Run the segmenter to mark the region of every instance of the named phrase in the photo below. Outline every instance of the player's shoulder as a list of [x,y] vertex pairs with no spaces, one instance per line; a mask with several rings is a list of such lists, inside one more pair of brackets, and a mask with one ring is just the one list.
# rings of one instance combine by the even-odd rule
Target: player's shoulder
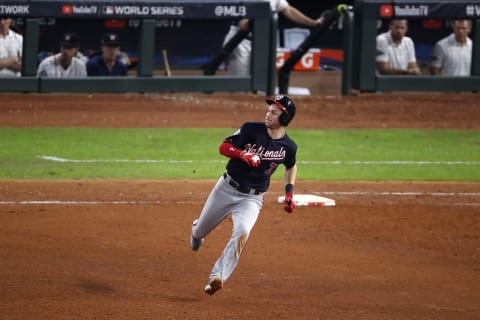
[[56,67],[55,60],[55,55],[54,55],[47,57],[41,61],[38,67],[37,73],[41,76],[48,76],[52,73],[53,73]]
[[10,29],[8,33],[8,37],[14,40],[15,41],[19,41],[19,42],[23,41],[23,36],[19,33],[15,32],[14,30]]
[[413,39],[411,37],[405,36],[401,39],[404,41],[406,42],[404,43],[412,44],[414,43]]
[[265,127],[265,124],[262,122],[246,122],[241,126],[257,127]]
[[241,129],[243,131],[254,131],[262,129],[265,129],[265,124],[262,122],[246,122],[242,124]]
[[376,39],[377,43],[387,44],[389,41],[389,32],[385,32],[383,33],[382,33],[378,35],[377,35]]
[[40,63],[41,66],[54,65],[55,60],[56,56],[57,55],[52,55],[50,56],[49,56],[42,60]]
[[242,135],[247,136],[257,136],[263,132],[266,132],[266,127],[264,123],[260,122],[246,122],[244,123],[243,123],[238,132]]
[[102,56],[97,54],[98,55],[95,55],[89,59],[88,58],[88,62],[86,62],[91,64],[94,63],[98,63],[102,60]]
[[412,38],[406,36],[402,38],[402,45],[404,48],[404,50],[415,50],[415,47],[414,42]]
[[286,133],[285,132],[284,139],[287,141],[296,147],[297,147],[296,142]]
[[451,33],[451,34],[437,41],[435,45],[442,47],[447,47],[455,44],[456,42],[455,37],[453,33]]
[[117,58],[114,65],[114,69],[121,73],[127,73],[128,71],[128,67],[122,60]]
[[72,59],[72,63],[75,65],[80,66],[85,66],[86,62],[81,59],[77,57],[73,57]]
[[467,46],[472,46],[473,45],[473,41],[468,37],[466,38]]
[[287,132],[286,132],[284,136],[285,138],[286,139],[291,140],[293,143],[293,140]]

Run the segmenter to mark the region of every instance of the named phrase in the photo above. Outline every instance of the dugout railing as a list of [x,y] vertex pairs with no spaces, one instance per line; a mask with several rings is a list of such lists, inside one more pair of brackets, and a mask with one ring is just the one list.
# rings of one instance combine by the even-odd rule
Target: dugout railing
[[354,21],[353,14],[353,7],[345,4],[339,4],[333,8],[324,12],[322,15],[324,19],[323,23],[314,28],[312,33],[296,48],[278,72],[278,76],[279,94],[287,94],[289,85],[290,74],[295,65],[308,50],[312,47],[313,43],[325,33],[330,28],[333,23],[337,22],[340,17],[343,16],[343,27],[344,31],[342,49],[343,47],[342,80],[341,89],[342,95],[347,95],[351,93],[352,87],[353,46],[353,25]]
[[[268,2],[256,0],[189,0],[151,1],[147,0],[137,1],[95,1],[22,0],[18,1],[3,1],[0,5],[0,14],[24,19],[24,38],[22,62],[22,77],[0,78],[0,92],[99,92],[110,93],[133,92],[175,92],[244,91],[249,92],[263,91],[269,94],[273,94],[274,86],[271,74],[275,61],[271,59],[273,47],[271,46],[275,23]],[[141,20],[139,36],[137,76],[121,77],[89,77],[80,79],[36,77],[38,56],[40,20],[46,17],[56,17],[76,19],[92,19],[137,18]],[[154,75],[155,25],[156,19],[232,19],[247,18],[253,20],[252,37],[252,69],[250,76],[158,76]]]
[[[467,91],[478,92],[480,88],[480,3],[476,1],[431,1],[397,0],[393,1],[379,0],[356,0],[354,4],[354,15],[353,54],[351,66],[347,73],[350,78],[344,87],[349,89],[343,93],[348,94],[351,88],[366,92],[387,91]],[[377,75],[375,65],[377,26],[378,19],[395,19],[470,19],[473,23],[472,33],[470,35],[473,45],[471,76],[463,77],[451,77],[422,75],[416,76],[396,75]]]

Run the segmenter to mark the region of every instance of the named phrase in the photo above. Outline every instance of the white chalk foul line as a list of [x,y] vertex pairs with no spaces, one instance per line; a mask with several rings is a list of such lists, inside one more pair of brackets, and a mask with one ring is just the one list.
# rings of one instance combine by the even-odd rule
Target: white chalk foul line
[[[384,191],[380,192],[365,191],[365,192],[331,191],[324,192],[311,192],[318,195],[333,196],[350,196],[367,197],[371,196],[390,197],[397,197],[395,196],[404,197],[416,197],[420,196],[427,197],[435,197],[439,198],[444,197],[453,197],[457,200],[452,201],[444,200],[444,202],[435,202],[435,205],[456,206],[466,206],[475,207],[480,206],[480,200],[476,201],[475,197],[480,198],[480,192],[388,192]],[[420,199],[415,202],[422,203]]]
[[[0,205],[69,205],[73,206],[78,205],[155,205],[173,202],[180,205],[191,204],[198,204],[202,201],[184,201],[152,200],[148,201],[142,200],[118,201],[106,201],[94,200],[90,201],[82,200],[25,200],[11,201],[0,201]],[[311,192],[314,194],[330,196],[358,196],[362,197],[367,196],[396,197],[428,196],[433,197],[453,197],[465,199],[469,197],[476,197],[480,198],[480,192],[380,192],[368,191],[360,192],[338,191],[326,191],[322,192]],[[480,201],[467,202],[462,200],[461,202],[455,201],[435,204],[439,205],[474,206],[480,206]],[[275,195],[282,193],[271,192]]]
[[[162,204],[170,201],[79,201],[69,200],[65,201],[57,200],[22,200],[20,201],[0,201],[0,205],[151,205]],[[188,201],[176,201],[175,204],[192,204],[198,202]]]
[[200,162],[211,163],[224,163],[226,160],[204,160],[206,161],[198,160],[185,160],[163,159],[80,159],[72,159],[62,158],[54,156],[36,156],[39,158],[46,160],[58,162],[79,163],[175,163],[173,164],[182,163],[196,163]]
[[[369,191],[363,192],[343,192],[339,191],[331,192],[327,191],[325,192],[321,192],[321,194],[328,195],[337,195],[360,196],[434,196],[441,197],[445,196],[446,197],[455,196],[476,197],[480,197],[480,192],[367,192]],[[313,192],[316,194],[320,194],[320,192]]]
[[[325,161],[319,161],[299,160],[298,163],[307,165],[311,164],[318,165],[480,165],[480,161],[403,161],[399,160],[385,161],[343,161],[339,160]],[[46,160],[58,162],[79,163],[171,163],[175,164],[180,163],[225,163],[227,160],[186,160],[164,159],[71,159],[54,156],[43,155],[36,157]]]
[[300,163],[307,164],[315,164],[338,165],[397,165],[480,165],[480,161],[404,161],[400,160],[384,161],[348,161],[334,160],[332,161],[299,161]]

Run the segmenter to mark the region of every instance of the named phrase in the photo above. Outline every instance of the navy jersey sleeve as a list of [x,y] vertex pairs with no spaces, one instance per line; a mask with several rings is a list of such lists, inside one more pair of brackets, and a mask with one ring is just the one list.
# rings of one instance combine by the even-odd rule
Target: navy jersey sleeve
[[98,59],[97,56],[95,56],[88,61],[86,65],[87,71],[87,75],[90,76],[98,76],[99,74],[99,72],[97,62],[96,60]]
[[287,154],[287,157],[285,158],[284,165],[288,168],[289,168],[293,167],[296,163],[296,159],[297,145],[292,141],[288,135],[285,136],[286,140],[289,140],[291,147],[291,152]]
[[127,76],[128,72],[128,66],[121,61],[120,57],[117,57],[114,67],[114,70],[112,70],[113,75],[123,76]]
[[241,127],[241,128],[236,131],[230,136],[225,139],[225,141],[229,141],[230,142],[236,147],[242,150],[245,150],[244,146],[250,142],[255,140],[256,131],[255,130],[255,126],[252,126],[252,123],[244,123]]

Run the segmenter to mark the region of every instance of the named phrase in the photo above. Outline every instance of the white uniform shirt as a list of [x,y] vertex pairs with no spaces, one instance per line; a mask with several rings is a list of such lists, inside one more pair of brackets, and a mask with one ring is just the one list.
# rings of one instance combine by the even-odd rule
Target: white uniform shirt
[[377,52],[376,61],[379,62],[388,62],[389,67],[394,69],[407,70],[409,62],[416,62],[415,51],[413,40],[411,38],[404,36],[401,41],[398,45],[394,42],[391,36],[390,31],[388,31],[377,36],[376,41],[376,48]]
[[[9,29],[8,36],[4,37],[0,34],[0,58],[17,57],[22,57],[23,41],[23,36]],[[4,69],[0,69],[0,76],[21,76],[20,72],[16,72],[12,70],[7,68],[2,68]]]
[[[250,58],[252,49],[250,40],[242,40],[239,44],[232,52],[226,60],[226,65],[228,69],[228,74],[236,76],[244,76],[250,74]],[[264,0],[269,2],[272,12],[280,12],[289,6],[289,3],[285,0]],[[232,25],[224,40],[224,45],[237,33],[239,29],[236,25]]]
[[453,33],[452,34],[436,43],[433,49],[431,67],[441,68],[441,76],[469,76],[471,72],[472,48],[472,41],[468,37],[465,45],[461,45],[457,42]]
[[64,69],[61,65],[59,61],[60,53],[46,58],[40,63],[38,68],[37,75],[41,77],[71,78],[78,78],[87,76],[86,67],[85,63],[79,59],[75,57],[73,57],[71,62],[67,69]]

